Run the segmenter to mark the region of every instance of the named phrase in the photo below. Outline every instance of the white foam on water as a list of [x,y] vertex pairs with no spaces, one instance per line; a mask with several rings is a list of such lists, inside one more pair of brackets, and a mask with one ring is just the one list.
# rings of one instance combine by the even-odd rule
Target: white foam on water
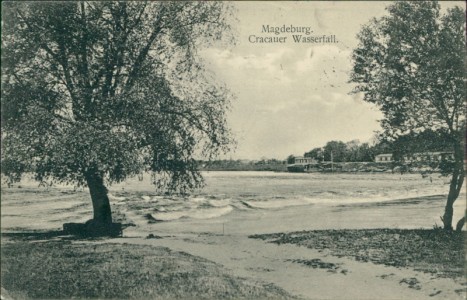
[[230,198],[226,198],[228,199],[211,200],[208,200],[207,203],[214,207],[221,207],[226,206],[232,204],[232,199]]
[[145,206],[141,210],[149,213],[153,213],[156,219],[167,221],[183,218],[205,219],[217,217],[230,213],[234,209],[243,211],[254,209],[279,209],[293,206],[314,205],[336,205],[358,203],[370,203],[442,195],[446,192],[446,186],[434,185],[429,185],[425,186],[421,189],[414,186],[400,186],[396,189],[392,189],[387,186],[383,187],[374,187],[370,185],[366,187],[333,188],[329,190],[304,189],[300,190],[295,194],[290,194],[282,192],[274,196],[269,196],[265,193],[261,194],[249,193],[243,194],[242,189],[236,197],[229,197],[229,195],[198,195],[186,198],[186,197],[143,196],[134,200],[150,204]]
[[178,204],[163,206],[158,206],[154,207],[157,209],[161,209],[162,208],[166,210],[167,211],[174,212],[178,211],[182,211],[192,209],[192,207],[191,207],[185,203],[176,203]]
[[126,197],[122,197],[113,195],[112,193],[108,193],[108,198],[109,196],[110,200],[123,201],[127,199]]
[[195,198],[190,198],[189,201],[192,202],[198,203],[202,202],[206,202],[206,198],[202,197],[193,197]]
[[227,207],[207,208],[200,208],[196,209],[184,210],[165,212],[152,213],[152,215],[156,220],[167,221],[176,220],[182,218],[205,219],[209,219],[219,217],[227,214],[234,210],[232,206],[225,206]]
[[275,209],[285,207],[295,206],[308,205],[313,203],[315,199],[308,198],[303,197],[303,198],[281,199],[261,200],[257,201],[257,200],[242,201],[253,208],[266,209]]
[[196,219],[209,219],[219,217],[227,214],[233,211],[233,207],[229,205],[229,206],[224,207],[201,209],[196,210],[193,214],[189,216]]
[[278,209],[278,208],[295,206],[316,204],[325,205],[333,205],[359,203],[371,203],[393,201],[415,198],[426,197],[441,195],[445,195],[447,193],[442,189],[431,189],[423,191],[416,189],[403,192],[392,193],[388,191],[370,191],[359,193],[353,193],[339,192],[341,193],[327,192],[319,193],[309,196],[297,196],[284,199],[270,198],[270,199],[246,200],[240,200],[247,205],[242,206],[259,209]]

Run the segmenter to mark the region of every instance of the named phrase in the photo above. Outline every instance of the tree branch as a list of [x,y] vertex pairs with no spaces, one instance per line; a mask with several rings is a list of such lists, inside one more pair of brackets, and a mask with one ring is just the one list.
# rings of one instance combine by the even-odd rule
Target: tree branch
[[161,24],[163,15],[165,11],[165,6],[162,6],[161,12],[159,13],[159,17],[153,26],[155,27],[149,38],[146,44],[140,51],[134,63],[130,68],[129,74],[125,85],[125,89],[128,90],[132,87],[139,73],[143,63],[150,49],[152,44],[156,38],[162,30]]

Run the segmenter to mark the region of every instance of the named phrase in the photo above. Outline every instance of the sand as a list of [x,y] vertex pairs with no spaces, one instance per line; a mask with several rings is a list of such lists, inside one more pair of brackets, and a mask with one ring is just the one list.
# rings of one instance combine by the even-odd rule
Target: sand
[[[339,258],[311,249],[289,245],[274,245],[250,239],[243,236],[211,236],[175,237],[154,240],[137,238],[112,240],[115,242],[156,245],[165,246],[176,251],[182,251],[211,260],[224,266],[235,276],[245,277],[272,283],[292,294],[308,299],[429,299],[434,293],[438,299],[462,299],[461,295],[454,291],[464,288],[461,284],[450,279],[436,278],[430,275],[411,270],[359,262],[344,258]],[[322,268],[314,268],[292,261],[297,259],[306,260],[316,260],[337,265],[337,269]],[[413,279],[417,283],[415,288],[409,284]]]
[[[312,213],[304,207],[295,207],[284,210],[277,210],[261,217],[242,214],[234,215],[224,220],[224,234],[220,220],[191,221],[168,223],[161,223],[148,226],[144,219],[133,216],[136,226],[128,228],[124,234],[124,238],[114,239],[110,242],[157,245],[199,256],[223,265],[234,275],[272,283],[292,294],[308,299],[430,299],[434,297],[438,299],[465,299],[465,294],[458,292],[464,288],[460,280],[441,278],[425,273],[418,272],[407,268],[399,268],[374,264],[370,262],[360,262],[347,258],[340,258],[332,256],[327,252],[291,245],[277,245],[249,238],[248,235],[257,232],[278,232],[285,228],[292,229],[286,224],[291,215],[296,221],[310,217],[335,220],[339,216],[339,212],[332,208],[314,209]],[[297,262],[301,260],[321,262],[322,268],[318,266],[314,268]],[[367,208],[369,213],[377,214],[380,207]],[[152,234],[161,238],[155,239],[146,239],[147,234]],[[354,227],[366,226],[366,223],[357,225],[358,221],[353,220]],[[347,222],[338,222],[339,226],[349,226]],[[307,226],[300,226],[292,226],[294,231]],[[384,228],[386,222],[380,222],[379,227]],[[334,264],[332,268],[327,267],[324,263]],[[344,212],[350,214],[350,209]],[[394,221],[389,217],[389,222]],[[403,210],[403,206],[397,208]]]

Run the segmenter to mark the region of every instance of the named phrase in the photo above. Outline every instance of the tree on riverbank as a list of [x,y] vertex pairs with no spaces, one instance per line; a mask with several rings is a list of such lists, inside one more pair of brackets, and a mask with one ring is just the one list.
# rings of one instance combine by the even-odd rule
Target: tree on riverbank
[[101,228],[112,222],[111,212],[106,186],[145,171],[155,171],[155,186],[183,192],[202,185],[203,181],[193,158],[194,153],[202,153],[206,158],[228,149],[231,140],[225,119],[225,111],[229,104],[230,96],[226,88],[205,71],[196,50],[214,42],[232,42],[228,20],[231,14],[227,4],[216,2],[75,2],[59,3],[9,2],[2,5],[2,172],[11,178],[18,178],[25,166],[33,165],[36,179],[85,185],[89,187],[94,213],[91,224]]
[[[458,7],[450,9],[444,15],[440,15],[440,8],[438,2],[397,2],[387,8],[389,15],[374,20],[364,26],[358,36],[359,44],[353,52],[353,68],[350,81],[356,83],[355,93],[364,93],[364,100],[378,105],[385,117],[381,122],[386,138],[395,140],[403,136],[416,134],[431,130],[444,137],[454,154],[454,163],[447,166],[450,175],[452,176],[444,214],[442,218],[445,229],[452,230],[453,205],[460,193],[464,179],[464,146],[466,113],[465,74],[466,41],[465,34],[465,11]],[[458,227],[462,228],[463,223],[462,219]]]
[[353,140],[346,143],[339,141],[328,141],[324,147],[318,147],[304,153],[304,157],[308,157],[313,158],[320,162],[323,161],[331,161],[331,152],[333,162],[373,162],[376,155],[389,152],[389,146],[383,141],[379,141],[370,146],[368,143],[360,143],[359,140]]

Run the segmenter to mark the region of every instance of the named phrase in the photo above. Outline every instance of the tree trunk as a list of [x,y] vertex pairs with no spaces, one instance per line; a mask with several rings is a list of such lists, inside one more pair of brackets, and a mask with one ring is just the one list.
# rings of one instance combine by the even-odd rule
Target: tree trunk
[[454,228],[452,226],[453,212],[453,205],[458,197],[462,187],[464,179],[464,169],[463,162],[464,154],[463,150],[462,145],[456,145],[454,148],[454,157],[455,163],[451,180],[450,187],[444,214],[442,218],[444,229],[450,231]]
[[63,228],[64,232],[68,234],[90,236],[111,236],[113,237],[122,235],[122,223],[113,223],[112,220],[110,204],[109,199],[107,195],[108,191],[104,185],[102,173],[94,172],[87,172],[84,176],[91,194],[93,209],[93,218],[85,223],[64,223]]
[[109,199],[107,195],[108,191],[104,184],[102,175],[97,173],[89,173],[85,175],[86,181],[90,191],[93,208],[93,217],[92,221],[93,225],[100,225],[111,224],[112,220],[110,204]]
[[464,227],[466,221],[466,217],[467,213],[466,211],[466,215],[458,221],[458,222],[456,226],[456,231],[461,232]]

